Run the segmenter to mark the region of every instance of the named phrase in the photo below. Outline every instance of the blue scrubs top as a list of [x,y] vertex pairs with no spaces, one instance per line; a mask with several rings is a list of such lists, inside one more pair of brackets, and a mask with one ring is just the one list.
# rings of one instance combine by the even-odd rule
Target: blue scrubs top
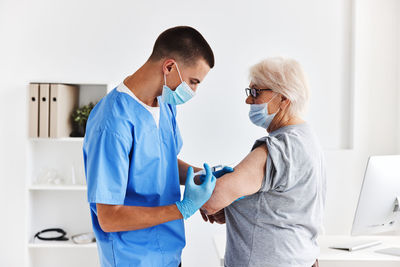
[[101,266],[138,266],[149,267],[170,266],[177,267],[180,262],[182,249],[185,245],[184,225],[183,220],[177,220],[140,230],[108,233],[104,232],[99,225],[96,207],[96,203],[119,205],[153,207],[173,204],[180,199],[180,189],[177,156],[182,146],[182,141],[175,117],[176,113],[175,107],[158,100],[160,108],[160,119],[158,128],[150,112],[138,102],[127,94],[114,89],[98,103],[91,112],[87,124],[83,147],[84,163],[93,228],[96,237]]

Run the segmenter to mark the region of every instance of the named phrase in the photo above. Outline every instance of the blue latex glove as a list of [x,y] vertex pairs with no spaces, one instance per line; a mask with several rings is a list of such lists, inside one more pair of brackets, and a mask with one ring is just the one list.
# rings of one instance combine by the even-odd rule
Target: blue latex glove
[[[214,172],[213,173],[213,174],[217,179],[228,173],[234,172],[234,168],[227,166],[224,167],[224,168],[218,171]],[[201,182],[203,182],[205,178],[205,175],[201,175],[199,179],[200,179]],[[233,201],[235,202],[237,201],[245,198],[245,196],[243,196]]]
[[192,167],[189,167],[187,174],[185,186],[184,196],[182,201],[175,202],[184,219],[187,219],[191,216],[200,208],[206,203],[211,196],[215,187],[216,177],[212,173],[210,168],[208,164],[204,164],[204,168],[206,172],[204,181],[201,185],[196,185],[194,181],[194,172]]
[[247,196],[243,196],[241,197],[240,197],[233,202],[233,203],[237,201],[245,198]]
[[227,166],[226,165],[223,169],[215,172],[213,172],[213,175],[217,178],[219,178],[224,175],[228,173],[234,172],[234,169],[231,167]]
[[[222,167],[224,168],[218,171],[213,172],[213,174],[217,179],[228,173],[234,172],[234,169],[232,167],[226,166],[224,167]],[[202,175],[199,177],[200,183],[204,183],[203,182],[205,178],[205,175]]]

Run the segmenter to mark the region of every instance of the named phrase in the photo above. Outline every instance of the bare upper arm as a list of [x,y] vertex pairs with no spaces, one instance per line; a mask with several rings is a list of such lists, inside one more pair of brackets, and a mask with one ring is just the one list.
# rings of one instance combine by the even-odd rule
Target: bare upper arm
[[213,194],[207,203],[203,207],[210,215],[229,205],[238,198],[244,196],[254,194],[261,188],[265,173],[267,156],[268,152],[266,146],[261,145],[248,154],[234,169],[234,172],[225,175],[218,179]]

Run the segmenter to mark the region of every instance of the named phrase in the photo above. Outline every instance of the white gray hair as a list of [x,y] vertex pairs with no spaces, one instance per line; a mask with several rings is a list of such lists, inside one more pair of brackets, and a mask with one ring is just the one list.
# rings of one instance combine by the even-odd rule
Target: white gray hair
[[288,58],[278,57],[274,57],[272,58],[268,58],[254,65],[250,69],[250,81],[254,84],[261,88],[266,88],[271,89],[275,92],[279,93],[289,99],[291,103],[288,107],[288,111],[290,116],[302,115],[307,108],[309,96],[309,86],[304,72],[300,64],[296,60]]

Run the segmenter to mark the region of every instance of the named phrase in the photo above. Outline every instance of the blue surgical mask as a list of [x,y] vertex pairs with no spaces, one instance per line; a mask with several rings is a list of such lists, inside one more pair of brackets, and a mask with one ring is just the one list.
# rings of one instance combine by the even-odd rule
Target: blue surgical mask
[[166,84],[166,76],[164,73],[164,84],[162,94],[162,102],[174,105],[179,105],[184,103],[190,100],[195,94],[195,92],[191,89],[187,83],[183,81],[180,73],[178,67],[178,66],[175,62],[177,69],[181,82],[174,91],[169,88]]
[[279,110],[276,112],[272,114],[268,114],[268,103],[278,94],[275,94],[271,99],[271,100],[266,103],[260,104],[251,104],[250,106],[249,117],[253,124],[254,124],[265,129],[267,129],[278,112]]

